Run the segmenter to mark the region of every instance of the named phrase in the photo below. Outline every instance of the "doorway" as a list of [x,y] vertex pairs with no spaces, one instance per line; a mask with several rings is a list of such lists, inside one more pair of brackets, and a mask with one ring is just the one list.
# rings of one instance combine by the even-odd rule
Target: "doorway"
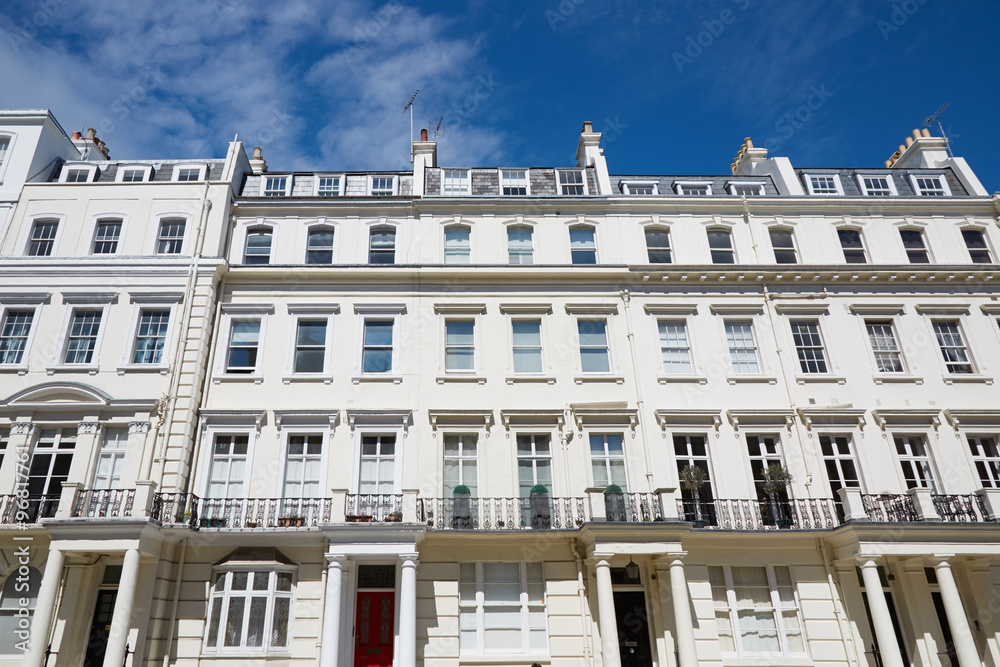
[[355,629],[355,651],[354,667],[390,667],[393,661],[394,633],[394,591],[358,591],[357,598]]
[[614,600],[617,623],[620,655],[622,667],[652,667],[653,662],[650,641],[649,617],[648,617],[644,591],[614,591]]
[[98,591],[96,604],[85,657],[83,667],[101,667],[104,661],[112,620],[114,608],[117,596],[117,589],[103,589]]

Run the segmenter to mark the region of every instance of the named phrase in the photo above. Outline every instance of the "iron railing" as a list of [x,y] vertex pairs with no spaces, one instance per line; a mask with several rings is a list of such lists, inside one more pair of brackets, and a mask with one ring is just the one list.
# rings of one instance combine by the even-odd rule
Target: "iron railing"
[[643,523],[663,520],[663,515],[658,494],[649,493],[632,493],[612,494],[605,493],[604,497],[606,521],[613,522]]
[[862,494],[862,501],[863,507],[870,521],[895,523],[902,522],[917,522],[917,513],[911,496],[907,494]]
[[77,517],[108,518],[126,517],[131,516],[134,502],[135,489],[85,489],[78,492],[72,516]]
[[542,530],[575,529],[589,520],[585,498],[557,498],[545,496],[535,496],[527,498],[483,498],[463,496],[450,498],[417,498],[417,510],[419,519],[432,529],[483,530]]
[[981,496],[974,494],[964,495],[932,495],[932,501],[936,510],[942,521],[947,522],[966,523],[986,521],[987,513]]
[[685,520],[694,523],[696,528],[711,528],[731,530],[795,529],[799,530],[820,529],[832,529],[841,524],[837,517],[836,504],[832,498],[817,499],[771,500],[747,499],[723,499],[699,501],[697,507],[693,499],[678,500],[678,512]]
[[217,528],[240,529],[314,527],[321,523],[330,523],[332,500],[328,498],[242,498],[224,499],[202,498],[194,494],[165,493],[154,496],[152,518],[163,523],[185,523],[192,528]]
[[402,494],[352,494],[347,496],[345,518],[346,522],[369,522],[402,521]]
[[37,523],[38,519],[54,517],[58,508],[60,496],[55,494],[38,496],[24,497],[17,494],[0,495],[0,524]]

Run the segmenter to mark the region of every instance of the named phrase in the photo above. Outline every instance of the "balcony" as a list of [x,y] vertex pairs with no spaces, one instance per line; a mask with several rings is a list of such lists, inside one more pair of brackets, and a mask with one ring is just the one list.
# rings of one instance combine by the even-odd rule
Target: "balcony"
[[30,497],[22,497],[16,494],[8,494],[0,496],[0,525],[13,525],[37,523],[40,518],[50,518],[55,516],[58,508],[60,495],[49,495]]
[[401,522],[403,513],[403,494],[348,494],[346,498],[345,521],[357,523],[386,522]]
[[164,524],[184,524],[196,530],[204,528],[251,529],[264,528],[290,528],[311,527],[330,522],[332,500],[317,498],[257,498],[205,499],[193,494],[162,493],[155,496],[151,514],[152,518]]
[[544,530],[575,529],[589,520],[585,498],[559,498],[536,496],[528,498],[483,498],[463,496],[448,498],[417,498],[417,513],[419,520],[433,530]]
[[78,492],[72,515],[74,517],[109,518],[127,517],[132,515],[136,489],[113,489],[109,490],[83,489]]
[[832,499],[798,499],[774,502],[755,499],[722,499],[696,502],[691,499],[682,499],[677,502],[678,514],[686,521],[692,522],[695,528],[704,528],[726,530],[776,530],[780,529],[809,530],[836,528],[841,522],[838,518],[836,502]]
[[870,521],[895,523],[902,522],[914,522],[918,520],[915,503],[912,496],[908,494],[861,494],[864,511]]
[[987,521],[989,515],[982,495],[976,494],[967,494],[965,495],[931,495],[932,501],[935,508],[942,521],[954,523],[970,523]]
[[657,494],[647,493],[624,493],[620,494],[604,494],[603,502],[606,522],[643,523],[657,521],[663,521],[660,499]]

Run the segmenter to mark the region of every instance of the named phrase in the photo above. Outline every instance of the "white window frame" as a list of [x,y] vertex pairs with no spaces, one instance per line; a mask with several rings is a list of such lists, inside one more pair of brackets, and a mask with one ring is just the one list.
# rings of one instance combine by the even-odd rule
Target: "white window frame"
[[[287,197],[291,194],[294,178],[293,174],[289,173],[285,174],[279,174],[266,173],[261,174],[259,196],[264,197]],[[270,191],[267,187],[269,179],[280,179],[285,178],[284,189],[281,194],[266,194]],[[279,192],[277,189],[272,192]]]
[[[725,342],[729,373],[733,377],[758,376],[763,373],[763,366],[760,351],[760,344],[755,329],[754,316],[746,315],[748,316],[736,316],[724,318],[722,322],[723,334],[723,339]],[[740,346],[736,349],[730,344],[728,332],[726,328],[729,323],[745,323],[749,324],[749,329],[753,344],[754,359],[757,367],[755,371],[746,371],[738,370],[733,358],[733,353],[734,349],[746,350],[746,346]]]
[[[80,162],[65,162],[61,168],[58,182],[67,184],[90,183],[96,181],[98,170],[98,166],[92,163]],[[87,171],[87,178],[83,181],[67,181],[70,171],[82,170]]]
[[[304,228],[304,232],[302,236],[302,247],[298,256],[302,258],[302,263],[307,266],[332,266],[337,264],[339,259],[339,247],[341,231],[340,225],[321,216],[318,220],[306,224]],[[308,263],[309,244],[309,239],[311,232],[318,229],[327,229],[332,230],[333,236],[333,241],[331,249],[331,260],[330,264]]]
[[[510,351],[510,366],[512,374],[520,377],[527,376],[542,376],[546,370],[543,316],[539,315],[537,316],[523,315],[510,316],[510,324],[509,329],[511,338],[509,347]],[[539,343],[537,347],[539,360],[540,370],[536,371],[516,371],[514,350],[521,348],[534,350],[535,346],[515,346],[514,341],[514,324],[520,322],[537,322],[539,326]]]
[[[451,375],[465,375],[476,374],[478,370],[479,360],[480,355],[476,353],[480,346],[480,328],[477,324],[477,317],[470,315],[457,315],[443,318],[442,329],[443,354],[442,359],[442,366],[446,374]],[[454,347],[464,349],[468,348],[468,345],[463,345],[449,346],[448,341],[448,325],[451,323],[461,323],[459,322],[471,323],[473,328],[472,359],[472,368],[458,369],[448,368],[448,351],[449,347]]]
[[[677,196],[712,196],[712,181],[674,181],[674,191]],[[684,194],[684,188],[705,188],[704,194]]]
[[[934,494],[943,493],[939,486],[939,478],[930,445],[931,441],[926,432],[918,429],[914,431],[901,430],[889,433],[892,453],[897,463],[897,473],[903,489],[916,488],[927,488]],[[928,475],[927,486],[909,487],[903,467],[904,461],[910,463],[912,467],[918,468],[920,462],[926,461],[927,467],[925,471]],[[912,440],[920,439],[924,452],[923,456],[910,453],[904,454],[899,453],[896,439],[904,439],[904,446],[908,452],[912,452]]]
[[[400,338],[401,334],[401,317],[405,312],[405,307],[401,304],[355,304],[355,314],[358,315],[356,361],[352,382],[357,384],[363,381],[391,381],[398,384],[402,379]],[[391,320],[393,324],[391,362],[391,369],[387,372],[365,372],[363,365],[365,323],[372,320]]]
[[843,242],[840,237],[840,231],[847,231],[854,232],[858,234],[861,245],[860,251],[864,257],[865,262],[848,262],[844,254],[844,263],[857,264],[870,264],[872,260],[865,238],[864,231],[860,227],[848,226],[839,226],[834,229],[837,239],[838,246],[842,254],[848,251],[857,252],[857,248],[848,249],[843,246]]
[[[128,424],[104,423],[97,439],[94,465],[90,480],[90,488],[98,490],[111,490],[121,488],[122,469],[127,458],[128,440]],[[100,471],[102,459],[110,460],[110,466],[105,485],[98,482]],[[113,447],[108,435],[113,432],[124,436],[113,441]],[[119,465],[117,478],[115,474],[116,461]]]
[[[252,381],[258,385],[263,379],[263,363],[266,355],[262,353],[265,344],[267,324],[270,315],[274,315],[274,307],[270,304],[257,305],[241,304],[223,304],[222,309],[222,316],[216,336],[217,343],[215,352],[217,357],[213,382],[217,384],[224,380],[229,381]],[[258,353],[255,365],[251,373],[229,373],[228,368],[228,362],[232,329],[232,322],[237,321],[251,321],[257,319],[260,323],[257,346]]]
[[[832,365],[819,317],[791,317],[789,321],[789,334],[791,341],[791,346],[795,353],[796,369],[796,375],[808,377],[831,375],[833,371]],[[795,339],[796,331],[795,327],[799,324],[815,325],[815,334],[819,340],[819,345],[798,345]],[[806,350],[819,350],[821,360],[825,367],[824,371],[814,370],[806,370],[802,368],[803,360],[799,356],[800,348]],[[816,363],[817,359],[811,362]],[[812,335],[813,331],[808,333]]]
[[[555,486],[558,482],[555,472],[555,465],[553,455],[553,440],[558,441],[558,438],[544,428],[534,429],[523,427],[513,434],[514,459],[512,477],[517,485],[517,497],[527,499],[530,495],[530,488],[539,483],[538,462],[547,460],[549,472],[549,481],[546,485],[551,496],[556,494]],[[521,461],[531,461],[532,482],[522,494],[519,471]],[[517,442],[518,438],[528,438],[531,446],[530,452],[522,454],[518,447]],[[548,454],[540,454],[537,446],[539,439],[545,439],[548,445]]]
[[[831,174],[827,173],[804,173],[803,178],[806,188],[807,194],[811,196],[844,196],[843,186],[840,178],[840,174],[836,173]],[[812,178],[832,178],[834,184],[835,192],[817,192],[814,187]]]
[[[204,182],[207,178],[207,170],[208,166],[206,164],[190,163],[181,163],[173,165],[171,179],[172,182],[192,183],[197,182]],[[188,169],[199,169],[198,178],[194,181],[180,181],[179,179],[181,170],[186,170]]]
[[[981,441],[987,439],[991,439],[996,447],[1000,448],[1000,441],[996,432],[991,431],[987,432],[974,431],[961,433],[965,441],[965,447],[971,459],[974,478],[981,488],[987,488],[1000,489],[1000,449],[997,456],[989,456],[985,453]],[[986,468],[989,484],[985,484],[976,465],[981,464]],[[970,440],[977,440],[976,449],[971,445]]]
[[[308,380],[319,380],[329,385],[333,378],[333,335],[334,317],[339,311],[339,305],[335,304],[326,305],[308,304],[287,304],[287,310],[291,318],[291,327],[288,342],[288,358],[283,379],[285,384],[295,381]],[[324,349],[324,365],[322,371],[309,373],[295,371],[295,360],[297,345],[298,324],[300,320],[326,320],[326,327]]]
[[[660,360],[660,372],[666,376],[690,376],[695,374],[695,366],[687,318],[663,316],[654,319],[655,332]],[[661,325],[680,324],[683,328],[686,345],[682,348],[668,345],[664,345],[663,335],[661,331]],[[665,349],[677,350],[684,349],[687,353],[688,370],[684,371],[671,371],[665,363],[664,354]]]
[[[31,218],[28,225],[26,225],[25,238],[22,246],[23,250],[23,256],[28,257],[57,257],[57,251],[59,244],[66,222],[64,215],[39,214]],[[32,242],[34,229],[38,223],[56,223],[56,233],[52,240],[52,247],[50,253],[43,255],[29,255]]]
[[[128,334],[128,344],[117,369],[119,376],[129,371],[157,371],[164,375],[168,370],[171,360],[171,347],[176,325],[177,307],[183,296],[179,293],[174,295],[156,294],[147,295],[139,294],[132,294],[130,298],[133,306]],[[164,349],[159,363],[151,364],[137,364],[132,361],[142,313],[147,310],[167,310],[169,314],[168,325],[164,335]]]
[[[895,318],[891,317],[867,317],[862,320],[864,334],[867,340],[867,348],[870,354],[874,373],[879,377],[884,376],[892,377],[899,376],[905,376],[909,374],[908,365],[899,340]],[[868,327],[870,326],[888,326],[896,350],[875,350]],[[881,370],[877,353],[897,355],[901,367],[901,371]]]
[[[856,178],[859,189],[863,196],[879,198],[887,196],[892,197],[898,196],[898,192],[893,178],[891,174],[857,173]],[[888,195],[873,195],[864,183],[866,178],[871,179],[875,178],[886,179],[888,188]]]
[[[277,234],[277,225],[263,222],[263,218],[256,221],[250,222],[242,226],[242,239],[240,245],[240,264],[244,266],[266,266],[274,264]],[[257,263],[253,264],[245,262],[247,258],[248,240],[251,234],[261,230],[266,230],[270,236],[271,240],[267,257],[268,261],[264,263]]]
[[[540,656],[547,655],[549,640],[548,607],[545,594],[546,580],[544,562],[531,563],[541,568],[541,583],[543,590],[541,609],[545,622],[543,630],[547,645],[540,649],[531,649],[530,633],[531,629],[529,616],[532,606],[529,601],[528,588],[527,563],[523,561],[517,562],[477,561],[473,563],[465,562],[459,565],[475,565],[475,582],[476,650],[458,649],[461,656],[485,655]],[[517,606],[520,612],[522,637],[520,650],[512,649],[485,649],[485,633],[486,629],[485,614],[486,607],[503,606],[495,604],[488,605],[485,598],[484,569],[485,564],[518,565],[520,590]],[[468,609],[471,605],[462,605],[460,596],[459,605]],[[508,607],[515,607],[513,603],[508,603]],[[528,662],[529,658],[524,658],[522,662]],[[462,579],[460,574],[459,581],[461,586]]]
[[[92,217],[89,227],[90,232],[89,237],[89,246],[86,251],[86,254],[94,257],[123,255],[122,251],[122,245],[125,238],[129,217],[128,215],[114,212],[109,212],[96,215]],[[119,222],[119,233],[116,242],[115,252],[111,253],[94,253],[97,240],[96,236],[99,224],[108,222]]]
[[[570,168],[568,169],[555,169],[556,174],[557,196],[585,196],[589,195],[586,171],[584,168]],[[582,183],[563,183],[563,174],[569,172],[577,172],[581,175]],[[575,187],[581,185],[583,188],[583,194],[564,194],[564,187]]]
[[[835,499],[837,494],[832,490],[831,481],[827,467],[827,462],[832,462],[836,468],[841,482],[845,481],[843,462],[850,461],[854,466],[857,478],[857,487],[846,486],[842,488],[856,488],[863,491],[866,487],[862,467],[857,455],[856,439],[853,432],[845,431],[823,431],[816,434],[817,451],[826,483]],[[830,438],[832,446],[832,454],[828,456],[822,452],[822,438]],[[847,438],[848,453],[844,454],[840,452],[836,442],[836,438]]]
[[[317,173],[314,175],[313,192],[313,196],[322,197],[332,197],[343,196],[345,185],[346,175],[339,173]],[[337,190],[326,193],[320,191],[320,180],[324,178],[337,178]]]
[[[622,185],[625,195],[644,196],[659,196],[659,185],[658,181],[646,181],[634,180],[632,181],[622,181]],[[633,188],[651,188],[651,192],[649,194],[643,193],[641,194],[633,192]]]
[[0,185],[2,185],[4,181],[4,177],[6,169],[9,164],[13,149],[16,140],[17,134],[12,133],[4,131],[6,132],[0,133],[0,142],[6,141],[6,146],[2,152],[0,152]]
[[[676,255],[673,243],[674,239],[672,230],[670,225],[655,222],[642,225],[641,228],[643,239],[645,259],[647,264],[656,265],[676,263]],[[653,250],[661,252],[665,250],[669,253],[669,262],[652,263],[649,256],[650,248],[647,235],[650,232],[661,232],[666,233],[668,241],[668,246],[654,246]]]
[[20,361],[16,363],[0,364],[0,371],[17,371],[19,375],[24,375],[29,369],[32,345],[37,329],[37,324],[44,299],[39,298],[21,303],[10,299],[0,302],[0,333],[8,315],[12,311],[20,312],[25,311],[31,311],[32,317],[25,339]]
[[[530,169],[512,169],[498,168],[499,190],[499,195],[502,196],[518,197],[531,195],[530,176]],[[519,194],[512,194],[506,195],[503,193],[504,185],[504,171],[509,172],[523,172],[525,183],[525,192],[523,195]],[[520,187],[520,185],[509,185],[506,187]]]
[[[281,427],[279,431],[280,450],[278,460],[278,470],[280,471],[275,480],[276,487],[274,493],[276,498],[292,499],[321,500],[324,495],[324,487],[328,473],[328,454],[330,446],[332,428],[330,422],[321,423],[317,420],[315,425],[301,424]],[[318,496],[294,496],[286,495],[287,471],[289,456],[288,452],[289,440],[295,436],[321,436],[321,447]],[[305,454],[301,458],[306,459],[311,455]]]
[[[945,377],[967,377],[979,374],[979,368],[974,355],[967,335],[961,317],[936,316],[929,318],[930,332],[935,346],[938,352],[938,359],[942,366]],[[957,334],[961,340],[961,346],[949,346],[948,349],[963,349],[966,359],[965,363],[970,367],[969,373],[952,371],[948,368],[949,364],[944,358],[944,349],[938,339],[935,327],[937,323],[945,323],[954,324]],[[952,366],[963,362],[951,362]]]
[[[455,168],[441,168],[441,194],[444,196],[466,196],[471,194],[471,169]],[[461,186],[461,191],[457,191],[448,192],[449,173],[455,174],[459,172],[463,173],[465,177],[459,177],[458,182]]]
[[[400,264],[402,242],[401,244],[403,226],[398,223],[389,221],[385,218],[381,218],[365,225],[365,232],[362,239],[364,264],[372,266],[392,266]],[[372,234],[374,230],[381,227],[390,228],[394,231],[393,242],[393,261],[390,263],[373,263],[371,260],[371,250]]]
[[[598,250],[597,225],[589,222],[581,222],[575,221],[567,227],[567,238],[570,256],[570,264],[576,266],[595,266],[600,263],[600,259]],[[594,261],[592,264],[587,262],[577,263],[573,261],[573,256],[572,235],[575,230],[588,230],[591,232],[593,243],[592,247],[583,247],[578,250],[583,251],[592,251],[594,256]]]
[[[731,181],[726,185],[730,195],[735,196],[766,196],[766,184],[762,181]],[[736,192],[737,187],[756,187],[758,192],[754,195],[741,195]]]
[[[471,429],[451,428],[441,431],[441,457],[442,467],[441,471],[442,489],[442,497],[451,498],[453,494],[446,489],[446,465],[448,461],[458,462],[459,478],[458,485],[470,486],[464,474],[465,468],[463,464],[473,460],[475,464],[475,477],[472,497],[480,496],[482,490],[480,456],[484,439],[480,431]],[[459,443],[459,450],[457,454],[449,454],[445,447],[446,439],[457,438]],[[467,439],[471,439],[474,444],[476,452],[474,456],[466,454]]]
[[[296,567],[272,562],[260,563],[247,562],[220,565],[212,568],[212,577],[209,592],[209,601],[201,653],[205,656],[289,656],[294,636],[293,631],[297,585]],[[266,604],[261,647],[247,647],[243,645],[250,620],[250,598],[263,596],[264,591],[257,591],[256,596],[251,588],[255,572],[268,572],[269,576]],[[235,597],[246,599],[243,609],[243,626],[240,633],[240,646],[228,647],[224,646],[229,600]],[[286,631],[287,647],[270,647],[275,600],[286,597],[289,601],[288,624]],[[232,595],[229,587],[234,572],[248,572],[247,588],[242,595]],[[212,622],[212,610],[217,599],[221,609],[216,646],[209,646],[208,640]],[[287,593],[276,591],[279,572],[291,574],[291,588]],[[219,573],[224,575],[224,589],[221,594],[216,591],[215,582]]]
[[[369,174],[367,177],[367,196],[394,196],[398,195],[399,181],[399,177],[396,175],[389,175]],[[376,195],[374,192],[374,178],[383,179],[389,179],[391,182],[391,193],[387,193]]]
[[[472,245],[473,228],[471,224],[459,221],[447,223],[442,229],[442,259],[444,264],[451,265],[467,265],[472,264]],[[467,246],[455,246],[460,250],[466,250],[468,254],[460,255],[453,255],[456,257],[464,257],[468,261],[448,261],[448,232],[455,229],[465,229],[468,233],[468,242]]]
[[[116,176],[116,183],[123,183],[146,182],[151,181],[152,173],[152,165],[144,165],[138,164],[134,165],[130,164],[126,165],[119,164],[117,167]],[[125,173],[130,171],[142,171],[142,178],[138,181],[125,181]]]
[[[728,609],[733,642],[736,649],[735,653],[722,652],[722,656],[737,657],[750,657],[804,656],[808,655],[808,643],[797,584],[792,575],[792,567],[787,565],[778,565],[787,569],[793,592],[799,631],[804,652],[796,653],[789,651],[787,635],[784,624],[784,611],[791,609],[782,605],[773,565],[748,565],[742,567],[765,568],[771,603],[769,609],[774,615],[775,628],[779,646],[779,653],[762,653],[746,651],[743,647],[743,633],[740,626],[739,610],[732,573],[733,564],[710,565],[722,568],[725,579]],[[715,603],[713,594],[713,607],[717,610],[722,611]]]
[[[802,260],[796,240],[796,233],[793,227],[782,225],[771,225],[766,227],[768,235],[769,244],[776,264],[781,264],[790,266],[794,265],[801,264]],[[776,248],[771,233],[774,232],[788,232],[791,242],[791,248],[784,247]],[[786,252],[790,250],[794,256],[794,262],[778,262],[777,253],[782,251]]]
[[[968,224],[966,224],[958,228],[958,233],[962,243],[969,255],[970,261],[975,264],[986,264],[996,263],[996,255],[993,250],[988,231],[986,227]],[[990,262],[975,262],[972,257],[973,249],[969,247],[968,242],[965,238],[964,232],[977,232],[982,235],[985,248],[977,250],[980,252],[985,252]]]
[[[64,302],[68,306],[65,313],[60,335],[60,344],[56,349],[56,355],[47,369],[49,373],[56,371],[72,371],[87,372],[92,375],[96,374],[99,368],[103,339],[108,327],[108,315],[111,298],[110,294],[106,300],[97,301],[85,298],[69,300],[64,294]],[[77,311],[101,311],[101,319],[96,338],[91,363],[69,363],[65,361],[69,343],[69,335],[74,317]]]
[[[163,213],[156,216],[152,231],[152,243],[148,254],[166,257],[185,255],[188,248],[188,243],[189,231],[191,227],[191,216],[186,213]],[[183,221],[184,225],[184,231],[179,252],[175,253],[160,253],[159,248],[161,237],[161,230],[164,222]]]
[[[739,263],[739,257],[736,248],[734,228],[728,225],[713,224],[705,227],[705,235],[706,245],[708,249],[708,261],[714,265],[717,264],[722,266],[733,265]],[[726,249],[713,249],[711,243],[709,236],[710,232],[725,232],[728,236],[730,243],[729,251],[733,259],[732,263],[727,263],[721,262],[717,263],[713,260],[712,255],[713,250],[724,252]]]
[[250,497],[254,455],[256,443],[259,437],[259,429],[240,421],[236,423],[224,424],[206,424],[203,430],[202,464],[203,478],[198,485],[201,491],[201,498],[208,500],[223,500],[229,497],[219,498],[214,497],[211,490],[212,468],[215,460],[214,447],[216,438],[220,436],[247,436],[247,449],[242,484],[242,494],[231,499],[245,499]]
[[[619,485],[626,494],[630,489],[629,478],[629,458],[626,449],[626,437],[624,431],[604,430],[594,430],[586,432],[586,442],[588,479],[592,488],[600,488],[594,476],[594,464],[603,461],[605,471],[608,475],[608,484],[614,483],[610,475],[611,471],[610,464],[612,460],[621,460],[624,479],[624,484]],[[621,456],[609,453],[606,439],[610,436],[616,436],[622,439],[622,451]],[[596,457],[591,449],[591,437],[604,439],[603,454]]]
[[362,453],[362,444],[364,436],[395,436],[395,441],[393,460],[393,471],[394,475],[392,495],[401,494],[404,457],[404,447],[405,429],[402,423],[394,421],[390,423],[358,425],[355,429],[354,434],[353,464],[349,490],[352,495],[360,494]]
[[942,197],[951,197],[952,193],[946,177],[944,173],[930,174],[914,174],[910,173],[909,177],[913,191],[917,197],[932,197],[937,195],[929,195],[924,193],[927,192],[918,185],[918,179],[923,179],[936,178],[941,186]]
[[[585,376],[607,376],[615,372],[615,366],[613,362],[611,340],[611,325],[608,316],[593,315],[582,315],[575,318],[576,323],[575,332],[578,354],[578,361],[581,374]],[[605,351],[605,355],[607,360],[608,370],[604,371],[592,371],[584,370],[583,365],[583,351],[584,347],[580,339],[580,324],[583,322],[600,322],[604,324],[604,329],[605,343],[603,347]],[[595,349],[601,346],[587,345],[586,349]]]
[[[510,266],[527,266],[535,263],[535,226],[521,221],[508,224],[504,226],[504,247],[507,258],[506,264]],[[531,261],[527,262],[511,263],[510,258],[511,258],[510,229],[527,229],[530,233],[530,246],[527,246],[531,253],[527,255]],[[518,255],[520,258],[524,255]]]
[[903,256],[907,264],[923,265],[923,262],[914,262],[910,259],[909,252],[902,237],[902,233],[907,231],[912,232],[919,232],[923,245],[923,249],[927,257],[926,265],[935,263],[935,259],[934,255],[931,251],[927,236],[927,226],[921,225],[904,223],[896,226],[896,236]]

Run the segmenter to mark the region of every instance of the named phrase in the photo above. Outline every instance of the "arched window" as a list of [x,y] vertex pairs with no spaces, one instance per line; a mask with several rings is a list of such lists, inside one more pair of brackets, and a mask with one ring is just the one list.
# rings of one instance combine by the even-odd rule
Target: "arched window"
[[272,242],[272,229],[265,227],[256,227],[248,230],[246,240],[244,260],[244,264],[253,265],[265,265],[269,264]]
[[716,264],[731,264],[735,263],[735,257],[733,249],[731,231],[725,228],[713,228],[707,230],[707,236],[711,253],[712,262]]
[[525,226],[515,226],[507,228],[509,264],[533,264],[533,231],[531,227]]
[[471,260],[471,240],[470,235],[471,231],[469,227],[464,225],[454,225],[445,229],[445,236],[444,259],[446,264],[469,264]]
[[[5,580],[0,595],[0,655],[24,654],[27,644],[25,631],[29,630],[37,599],[41,578],[41,572],[33,567],[21,567],[11,572]],[[23,608],[28,611],[28,615],[24,616]]]
[[962,236],[969,252],[972,263],[992,263],[992,258],[983,230],[968,228],[961,230]]
[[396,232],[395,228],[388,226],[380,226],[371,228],[370,232],[369,255],[369,264],[395,264],[395,248]]
[[920,229],[900,229],[900,236],[907,256],[910,263],[923,263],[925,264],[930,262],[929,254],[925,243],[923,234]]
[[649,264],[667,263],[671,263],[672,259],[671,252],[669,230],[665,228],[646,228],[645,233],[645,238]]
[[569,229],[570,237],[571,258],[572,264],[596,264],[596,245],[594,228],[587,226],[576,226]]
[[5,160],[9,148],[10,142],[10,136],[0,135],[0,174],[2,174]]
[[776,263],[781,264],[796,264],[798,261],[794,240],[794,236],[792,230],[784,228],[769,228],[769,236]]
[[309,230],[307,240],[306,264],[329,265],[333,263],[334,231],[333,227],[315,227]]

